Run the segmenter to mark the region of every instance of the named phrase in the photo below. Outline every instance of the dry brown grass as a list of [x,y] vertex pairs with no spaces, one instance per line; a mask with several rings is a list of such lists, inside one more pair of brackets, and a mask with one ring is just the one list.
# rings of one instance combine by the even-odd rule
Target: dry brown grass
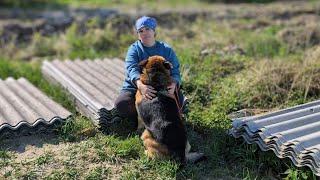
[[320,44],[320,27],[319,23],[312,22],[305,25],[296,27],[289,27],[284,29],[278,33],[278,37],[283,41],[288,44],[290,52],[291,51],[292,52],[298,49],[302,49],[314,46]]
[[294,59],[285,61],[283,60],[272,60],[268,59],[262,60],[253,65],[251,71],[249,71],[251,85],[247,87],[251,90],[249,90],[252,95],[250,99],[246,103],[247,106],[252,107],[273,107],[285,103],[290,100],[296,100],[301,99],[305,100],[308,98],[315,98],[320,96],[320,45],[307,51],[301,59],[294,60]]

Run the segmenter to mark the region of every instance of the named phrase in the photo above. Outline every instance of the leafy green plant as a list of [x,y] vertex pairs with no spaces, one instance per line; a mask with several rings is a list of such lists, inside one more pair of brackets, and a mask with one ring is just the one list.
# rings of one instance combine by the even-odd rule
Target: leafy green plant
[[283,173],[287,175],[284,179],[287,180],[304,180],[311,179],[316,180],[317,178],[316,176],[309,171],[306,171],[298,170],[295,168],[290,168],[288,169]]

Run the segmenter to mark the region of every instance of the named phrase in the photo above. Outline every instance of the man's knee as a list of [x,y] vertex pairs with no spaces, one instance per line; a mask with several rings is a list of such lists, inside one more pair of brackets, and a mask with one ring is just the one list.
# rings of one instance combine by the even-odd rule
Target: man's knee
[[116,101],[115,104],[115,108],[119,111],[124,111],[128,106],[128,102],[124,100],[118,100],[120,101]]
[[121,114],[119,115],[126,116],[133,116],[137,114],[134,101],[134,96],[129,92],[124,92],[126,93],[121,93],[117,99],[116,98],[115,105],[114,103],[116,110]]

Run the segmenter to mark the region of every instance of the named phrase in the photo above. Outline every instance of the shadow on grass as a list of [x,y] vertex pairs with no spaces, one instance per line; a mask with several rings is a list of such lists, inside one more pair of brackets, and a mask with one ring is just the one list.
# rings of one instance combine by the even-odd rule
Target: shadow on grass
[[259,179],[264,178],[279,179],[287,176],[285,173],[291,163],[289,159],[280,159],[276,157],[272,151],[265,152],[260,150],[258,146],[254,144],[254,145],[247,144],[242,138],[236,139],[230,136],[225,128],[212,128],[200,129],[196,127],[192,127],[189,123],[188,128],[188,135],[192,151],[202,152],[207,156],[207,160],[194,164],[189,164],[184,168],[177,172],[176,179],[251,179]]
[[64,121],[58,121],[48,125],[45,123],[40,122],[35,126],[29,127],[31,126],[25,125],[21,126],[15,130],[9,128],[5,128],[1,129],[0,134],[0,141],[1,143],[0,150],[9,151],[14,151],[20,153],[25,152],[27,146],[33,146],[38,148],[42,148],[44,144],[57,144],[61,142],[67,142],[78,143],[85,139],[95,136],[100,132],[106,136],[112,136],[120,140],[125,140],[138,134],[140,134],[133,129],[132,130],[132,125],[114,124],[119,126],[118,128],[114,127],[108,129],[108,132],[100,130],[92,124],[92,122],[87,118],[78,115],[75,117],[71,117]]
[[229,172],[223,157],[222,153],[224,149],[225,143],[224,143],[227,136],[225,132],[227,131],[222,128],[211,128],[202,129],[198,127],[194,127],[190,124],[187,124],[187,129],[188,137],[191,147],[191,152],[200,152],[204,153],[207,158],[205,161],[198,162],[197,164],[189,164],[182,169],[178,173],[177,171],[176,179],[212,179],[217,178],[230,179],[233,175]]
[[111,135],[123,140],[129,137],[136,135],[141,134],[141,132],[138,132],[137,129],[137,123],[139,122],[136,122],[127,118],[121,117],[118,115],[114,115],[116,116],[112,118],[111,122],[107,123],[103,123],[99,129],[104,135]]
[[59,137],[57,131],[56,133],[56,128],[62,125],[62,123],[55,123],[51,125],[46,125],[43,123],[37,125],[37,126],[32,128],[27,126],[23,126],[14,131],[8,128],[9,129],[3,129],[2,128],[0,137],[1,135],[0,141],[1,143],[0,150],[10,151],[14,151],[20,153],[22,153],[26,151],[26,147],[29,146],[34,146],[38,148],[42,148],[44,144],[57,144],[59,141]]

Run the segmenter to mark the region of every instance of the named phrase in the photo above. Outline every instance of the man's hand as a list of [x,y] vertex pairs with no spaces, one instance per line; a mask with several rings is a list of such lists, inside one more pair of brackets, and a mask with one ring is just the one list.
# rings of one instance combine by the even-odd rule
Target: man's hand
[[170,95],[174,95],[175,90],[176,86],[176,84],[177,83],[173,82],[167,87],[168,93]]
[[152,100],[156,95],[157,90],[156,92],[153,87],[148,85],[143,84],[140,80],[137,80],[136,82],[138,89],[141,93],[143,96],[144,97],[150,100]]

